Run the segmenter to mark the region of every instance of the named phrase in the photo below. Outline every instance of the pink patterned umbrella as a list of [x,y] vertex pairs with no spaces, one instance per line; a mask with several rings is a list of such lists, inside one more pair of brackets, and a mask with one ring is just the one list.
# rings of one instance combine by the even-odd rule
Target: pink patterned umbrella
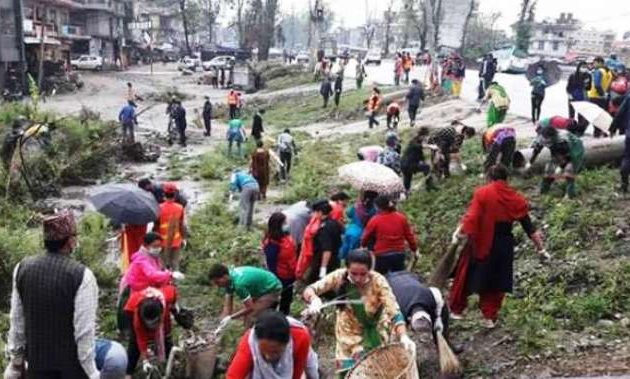
[[373,191],[382,194],[397,194],[403,192],[404,188],[402,180],[394,171],[387,167],[377,163],[366,161],[359,161],[342,166],[338,168],[338,174],[341,179],[349,184],[355,189],[362,191]]

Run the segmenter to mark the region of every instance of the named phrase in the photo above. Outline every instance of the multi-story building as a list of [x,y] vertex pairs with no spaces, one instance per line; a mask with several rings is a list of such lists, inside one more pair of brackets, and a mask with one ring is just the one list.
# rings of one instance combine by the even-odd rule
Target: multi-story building
[[[532,55],[549,58],[556,58],[560,59],[565,57],[569,51],[572,39],[571,36],[573,33],[581,28],[581,24],[578,20],[574,18],[572,13],[561,13],[559,18],[555,20],[547,19],[541,22],[536,22],[532,24],[529,52]],[[516,23],[513,27],[516,28]]]
[[[83,54],[91,54],[103,57],[105,65],[111,64],[122,58],[123,50],[126,45],[125,24],[129,19],[128,5],[132,0],[23,0],[24,28],[24,40],[29,71],[35,72],[40,55],[43,51],[45,61],[67,61],[73,56]],[[41,45],[43,41],[44,46],[42,50]]]
[[570,36],[570,44],[569,48],[570,52],[577,55],[594,56],[601,56],[608,55],[613,49],[613,45],[616,35],[613,31],[600,31],[593,29],[579,29],[572,32]]
[[[8,88],[11,91],[24,84],[24,77],[19,73],[23,72],[22,65],[24,61],[24,54],[22,36],[22,12],[20,0],[2,0],[0,3],[0,89]],[[7,86],[7,77],[13,76],[11,85]],[[9,88],[12,84],[16,88]]]
[[137,21],[146,22],[150,22],[150,29],[146,30],[137,30],[133,31],[134,40],[143,40],[142,34],[147,31],[150,34],[154,47],[166,43],[177,45],[185,39],[183,27],[179,13],[179,8],[174,5],[170,7],[157,6],[150,0],[139,0],[134,5],[134,12]]

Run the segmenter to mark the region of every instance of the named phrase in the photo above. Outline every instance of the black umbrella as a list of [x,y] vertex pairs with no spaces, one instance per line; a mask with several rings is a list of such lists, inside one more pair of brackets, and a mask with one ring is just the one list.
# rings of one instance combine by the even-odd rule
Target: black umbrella
[[125,224],[142,225],[156,220],[159,215],[159,206],[152,194],[132,184],[113,184],[102,186],[95,190],[89,199],[95,206],[96,210],[110,218],[116,224]]
[[526,76],[531,81],[536,75],[537,69],[542,66],[543,70],[543,75],[546,83],[549,87],[559,82],[562,76],[562,72],[557,62],[551,61],[539,61],[528,66]]

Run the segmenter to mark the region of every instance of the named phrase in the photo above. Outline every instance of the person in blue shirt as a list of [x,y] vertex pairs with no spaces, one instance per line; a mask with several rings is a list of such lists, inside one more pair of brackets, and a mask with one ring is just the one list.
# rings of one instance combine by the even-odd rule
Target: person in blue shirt
[[134,102],[129,100],[127,104],[122,108],[119,114],[119,122],[121,123],[123,136],[123,143],[133,144],[135,142],[134,129],[135,125],[137,125]]
[[357,200],[355,204],[346,211],[346,216],[349,221],[346,227],[342,241],[342,245],[339,252],[339,260],[345,260],[349,252],[360,247],[360,242],[363,231],[370,218],[376,214],[376,208],[374,202],[379,193],[371,191],[366,191],[362,193],[361,198]]
[[230,191],[234,193],[236,192],[240,192],[240,200],[239,204],[240,210],[239,225],[246,227],[249,231],[253,222],[253,216],[255,204],[259,198],[260,194],[258,183],[252,175],[242,170],[236,170],[232,175],[230,182]]
[[227,136],[226,136],[228,143],[228,155],[231,156],[232,154],[232,147],[233,143],[236,143],[239,156],[241,158],[243,157],[242,150],[242,143],[246,140],[246,136],[244,126],[242,120],[237,118],[233,118],[228,124]]
[[543,101],[545,96],[546,88],[548,85],[545,79],[544,72],[544,68],[540,65],[536,70],[536,74],[530,81],[530,85],[532,86],[531,99],[531,104],[532,108],[531,112],[532,116],[532,123],[535,125],[540,119],[541,110]]

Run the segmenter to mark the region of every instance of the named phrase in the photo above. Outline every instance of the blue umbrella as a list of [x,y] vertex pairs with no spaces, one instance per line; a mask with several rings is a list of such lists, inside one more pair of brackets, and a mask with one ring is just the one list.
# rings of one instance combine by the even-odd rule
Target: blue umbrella
[[89,199],[95,207],[97,211],[103,214],[112,220],[116,224],[124,224],[143,225],[156,220],[159,215],[159,205],[152,194],[132,184],[111,184],[98,187],[90,197]]

